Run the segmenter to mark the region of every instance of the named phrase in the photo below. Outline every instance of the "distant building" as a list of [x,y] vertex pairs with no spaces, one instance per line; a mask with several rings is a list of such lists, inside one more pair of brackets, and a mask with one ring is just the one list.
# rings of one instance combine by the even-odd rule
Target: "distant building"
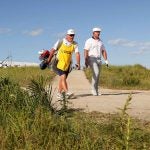
[[12,62],[12,65],[10,66],[17,66],[21,67],[26,66],[38,66],[39,64],[38,63],[30,62]]
[[11,64],[8,62],[6,62],[0,61],[0,67],[6,68],[7,67],[18,67],[31,66],[39,66],[39,64],[38,63],[30,62],[18,62],[12,61]]

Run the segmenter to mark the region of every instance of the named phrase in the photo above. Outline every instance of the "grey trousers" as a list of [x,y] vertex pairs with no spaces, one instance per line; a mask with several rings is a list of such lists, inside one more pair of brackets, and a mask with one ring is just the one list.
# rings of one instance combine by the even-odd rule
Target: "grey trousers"
[[92,87],[92,92],[96,94],[98,94],[98,89],[99,79],[100,73],[102,62],[100,58],[93,57],[89,57],[89,58],[88,62],[92,72],[92,85],[91,89]]

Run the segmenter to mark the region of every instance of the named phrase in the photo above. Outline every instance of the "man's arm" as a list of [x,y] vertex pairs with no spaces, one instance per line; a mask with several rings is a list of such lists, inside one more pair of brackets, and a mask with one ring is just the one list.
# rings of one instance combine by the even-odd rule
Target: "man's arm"
[[78,52],[74,53],[76,54],[76,59],[77,65],[77,69],[80,70],[80,53]]
[[52,49],[50,50],[50,54],[48,60],[47,58],[47,63],[50,63],[53,56],[55,52],[55,51],[59,49],[63,41],[64,40],[58,40],[54,45]]
[[50,54],[47,60],[48,65],[50,63],[53,56],[55,52],[55,49],[53,47],[50,51]]
[[104,59],[107,60],[107,54],[106,50],[102,50],[102,54]]
[[108,68],[108,66],[107,53],[105,49],[102,50],[102,55],[104,59],[107,66]]
[[85,62],[85,66],[88,67],[88,50],[84,49],[84,54]]

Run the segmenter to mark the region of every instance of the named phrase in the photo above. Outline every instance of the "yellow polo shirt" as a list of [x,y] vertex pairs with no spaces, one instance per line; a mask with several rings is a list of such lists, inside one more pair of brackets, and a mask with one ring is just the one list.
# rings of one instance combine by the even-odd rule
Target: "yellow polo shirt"
[[63,71],[67,71],[71,62],[72,56],[73,51],[74,53],[75,48],[75,44],[73,41],[73,43],[69,45],[64,45],[66,44],[62,43],[58,51],[58,56],[57,54],[58,61],[57,68],[63,70]]

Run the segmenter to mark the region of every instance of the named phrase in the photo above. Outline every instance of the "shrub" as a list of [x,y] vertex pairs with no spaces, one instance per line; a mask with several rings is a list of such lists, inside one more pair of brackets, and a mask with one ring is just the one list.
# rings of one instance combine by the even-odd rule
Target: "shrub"
[[[150,70],[149,70],[142,66],[137,64],[138,65],[128,66],[111,66],[108,68],[106,68],[103,64],[102,67],[100,75],[99,85],[105,87],[105,88],[122,89],[142,89],[149,90],[150,88]],[[85,74],[88,80],[91,81],[92,75],[92,73],[90,69],[85,69]]]
[[126,86],[136,86],[140,84],[140,79],[138,77],[130,76],[127,76],[123,77],[123,79],[122,84]]

